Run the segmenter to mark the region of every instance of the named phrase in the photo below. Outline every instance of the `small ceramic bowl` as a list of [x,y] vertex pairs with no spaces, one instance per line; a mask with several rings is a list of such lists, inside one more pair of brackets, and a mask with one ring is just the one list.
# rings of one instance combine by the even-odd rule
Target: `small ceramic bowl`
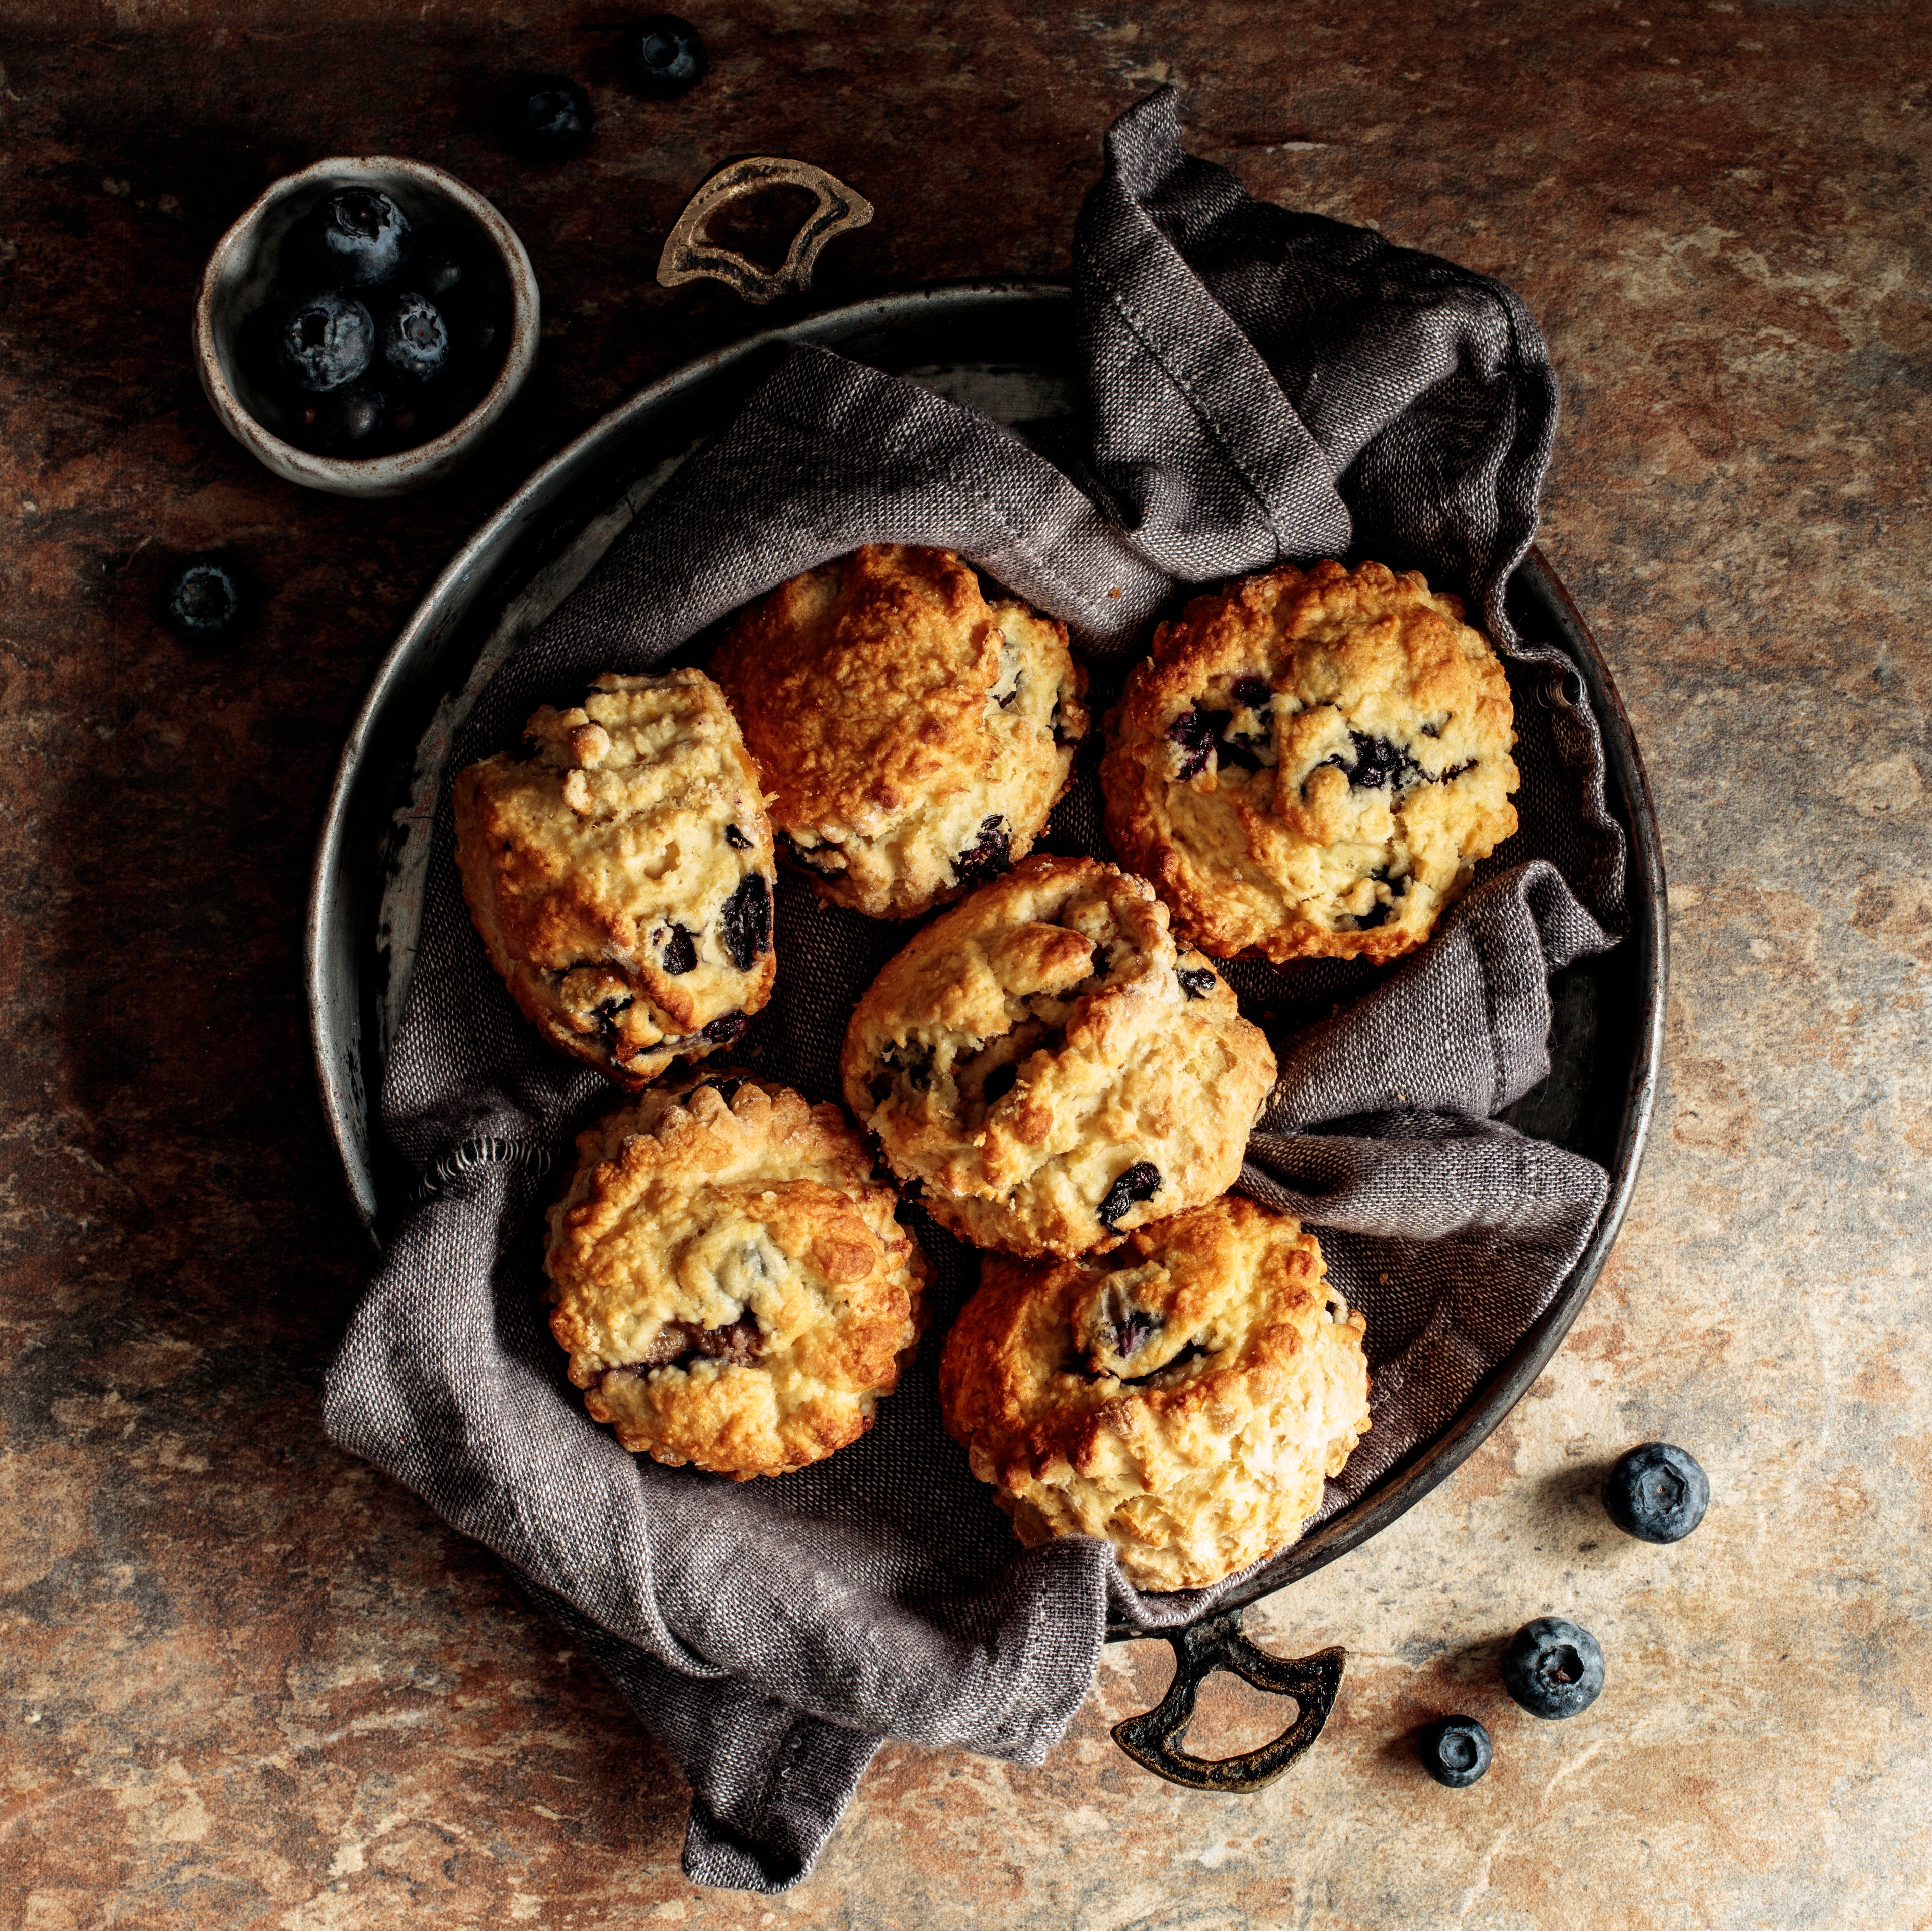
[[[490,202],[448,172],[420,162],[386,156],[326,159],[273,183],[231,226],[210,256],[200,287],[193,331],[197,370],[207,399],[231,434],[268,468],[291,482],[340,495],[368,498],[393,497],[430,486],[453,471],[502,418],[527,377],[536,358],[541,319],[538,289],[528,256],[518,237]],[[414,225],[446,222],[470,229],[497,258],[510,295],[511,315],[503,364],[490,388],[468,414],[430,440],[388,454],[361,458],[327,457],[297,447],[274,433],[281,406],[252,382],[236,352],[241,325],[268,295],[284,238],[323,198],[350,186],[375,188],[392,196]]]

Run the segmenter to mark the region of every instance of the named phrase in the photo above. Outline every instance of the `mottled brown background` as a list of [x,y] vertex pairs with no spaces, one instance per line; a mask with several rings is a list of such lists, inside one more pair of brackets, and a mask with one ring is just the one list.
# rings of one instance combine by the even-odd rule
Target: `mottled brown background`
[[[604,10],[310,0],[257,7],[5,0],[0,102],[0,1154],[7,1292],[0,1308],[0,1919],[39,1931],[116,1924],[968,1927],[1922,1927],[1932,1923],[1925,1533],[1932,1507],[1932,1360],[1924,1267],[1932,1170],[1925,491],[1932,328],[1926,225],[1932,31],[1918,6],[1576,0],[1562,4],[924,4],[706,6],[714,77],[682,103],[646,106],[616,81]],[[722,289],[664,292],[650,279],[660,238],[690,189],[728,155],[776,151],[826,164],[878,203],[878,221],[826,257],[826,298],[979,272],[1057,271],[1108,117],[1164,77],[1183,84],[1194,145],[1267,195],[1344,217],[1508,279],[1543,319],[1567,397],[1543,541],[1606,649],[1649,757],[1672,883],[1675,989],[1658,1132],[1622,1245],[1565,1348],[1507,1426],[1397,1528],[1250,1618],[1264,1641],[1354,1653],[1339,1712],[1312,1758],[1262,1797],[1215,1799],[1150,1780],[1112,1750],[1106,1726],[1159,1693],[1164,1648],[1109,1651],[1094,1700],[1043,1770],[888,1747],[814,1877],[782,1901],[694,1891],[676,1869],[684,1792],[600,1681],[413,1499],[322,1441],[317,1390],[364,1263],[314,1097],[297,964],[309,855],[337,745],[386,639],[458,540],[529,467],[636,385],[748,324]],[[224,225],[269,178],[331,151],[399,151],[449,165],[496,200],[527,239],[549,314],[539,371],[515,427],[483,466],[399,505],[340,503],[274,481],[224,436],[197,394],[184,352],[198,265]],[[1703,1458],[1715,1499],[1697,1536],[1660,1551],[1619,1537],[1591,1500],[1607,1456],[1660,1434]],[[1539,1726],[1498,1693],[1498,1641],[1541,1611],[1573,1614],[1603,1639],[1610,1687],[1584,1719]],[[220,542],[250,560],[267,592],[261,628],[232,657],[184,652],[153,620],[170,558]],[[582,77],[602,119],[588,155],[550,169],[513,163],[490,130],[501,77],[526,64]],[[1413,1765],[1412,1726],[1457,1706],[1492,1725],[1496,1768],[1468,1793],[1440,1792]],[[1258,1717],[1231,1693],[1216,1712],[1224,1744],[1252,1738]]]

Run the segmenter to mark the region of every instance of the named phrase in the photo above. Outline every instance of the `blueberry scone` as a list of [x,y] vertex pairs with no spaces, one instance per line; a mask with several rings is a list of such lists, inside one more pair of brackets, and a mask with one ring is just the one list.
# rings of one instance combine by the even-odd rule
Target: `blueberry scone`
[[1232,1195],[1142,1228],[1112,1253],[1041,1264],[986,1256],[980,1286],[947,1338],[940,1373],[944,1420],[1029,1547],[1060,1535],[1101,1536],[1113,1543],[1122,1573],[1139,1588],[1164,1592],[1216,1582],[1292,1543],[1370,1423],[1364,1323],[1327,1285],[1319,1244],[1294,1219]]
[[1191,601],[1179,621],[1164,625],[1130,680],[1101,770],[1108,832],[1124,863],[1154,880],[1183,937],[1217,956],[1395,958],[1424,943],[1442,910],[1467,888],[1474,864],[1516,831],[1514,710],[1503,666],[1453,596],[1431,591],[1420,574],[1323,561],[1307,571],[1288,565]]
[[896,1219],[896,1195],[871,1177],[871,1154],[836,1105],[812,1105],[791,1089],[738,1073],[688,1074],[618,1109],[578,1138],[578,1163],[568,1192],[550,1211],[547,1257],[551,1326],[592,1419],[613,1424],[624,1448],[742,1479],[794,1471],[830,1454],[863,1434],[916,1344],[928,1264]]
[[730,698],[764,780],[782,851],[811,876],[821,897],[877,918],[910,919],[1005,869],[1030,850],[1069,777],[1076,746],[1087,730],[1084,675],[1069,655],[1065,627],[1013,601],[987,603],[972,568],[943,549],[869,545],[783,584],[740,615],[710,667]]
[[1233,993],[1199,953],[1176,951],[1166,911],[1146,883],[1092,859],[1036,856],[937,919],[890,961],[853,1013],[841,1066],[848,1106],[878,1137],[890,1165],[940,1222],[974,1244],[1030,1255],[1071,1255],[1116,1244],[1126,1231],[1220,1194],[1238,1174],[1250,1129],[1276,1075],[1265,1036],[1240,1016]]
[[531,754],[520,760],[500,754],[464,769],[454,784],[458,863],[466,902],[491,960],[521,1009],[550,1042],[633,1089],[659,1075],[674,1060],[701,1057],[736,1040],[770,995],[776,967],[772,938],[773,844],[756,775],[722,692],[702,672],[679,669],[661,676],[602,676],[580,708],[538,709],[525,728]]

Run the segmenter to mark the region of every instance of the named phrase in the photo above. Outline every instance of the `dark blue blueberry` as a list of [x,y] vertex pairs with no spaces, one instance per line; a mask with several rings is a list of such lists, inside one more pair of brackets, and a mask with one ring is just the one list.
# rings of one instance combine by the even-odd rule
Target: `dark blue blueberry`
[[1165,1324],[1161,1316],[1150,1311],[1131,1306],[1112,1327],[1110,1337],[1111,1351],[1117,1360],[1124,1361],[1137,1352],[1149,1339],[1162,1330]]
[[1420,1734],[1420,1753],[1424,1767],[1435,1780],[1451,1789],[1466,1788],[1479,1780],[1491,1765],[1492,1752],[1490,1738],[1484,1724],[1472,1717],[1459,1715],[1438,1719],[1425,1726]]
[[1018,1080],[1017,1063],[1009,1062],[995,1068],[986,1078],[982,1089],[986,1104],[990,1107],[1012,1090]]
[[976,841],[954,860],[956,880],[960,883],[970,883],[997,876],[1010,868],[1010,832],[1003,817],[997,814],[983,820]]
[[626,30],[622,46],[624,64],[633,84],[651,98],[668,99],[682,94],[703,78],[708,70],[708,58],[701,38],[692,25],[678,16],[663,13],[650,16]]
[[375,454],[385,441],[390,414],[386,393],[367,384],[360,383],[302,400],[294,412],[296,438],[304,446],[327,455],[358,458]]
[[224,646],[234,642],[248,627],[254,604],[250,586],[239,568],[220,556],[202,556],[188,560],[169,581],[164,599],[164,618],[168,627],[184,643]]
[[380,334],[385,363],[398,375],[418,383],[431,381],[442,373],[448,360],[449,334],[441,313],[427,298],[412,292],[402,294],[384,319]]
[[420,231],[410,259],[406,281],[410,286],[442,309],[476,295],[482,277],[476,249],[453,229],[440,226]]
[[728,844],[734,849],[744,850],[751,848],[752,843],[734,823],[728,823],[724,828],[724,836]]
[[330,196],[314,210],[304,237],[314,272],[332,286],[364,288],[379,286],[395,278],[410,251],[412,226],[400,208],[386,193],[370,187],[352,187]]
[[1510,1640],[1502,1657],[1503,1680],[1510,1695],[1522,1708],[1539,1718],[1558,1721],[1577,1715],[1594,1701],[1604,1686],[1603,1654],[1594,1638],[1580,1627],[1563,1618],[1544,1616],[1524,1625]]
[[1269,706],[1271,694],[1268,679],[1258,673],[1246,673],[1236,678],[1231,686],[1232,694],[1238,704],[1252,710],[1258,710]]
[[1163,1183],[1159,1170],[1152,1162],[1143,1161],[1130,1166],[1115,1180],[1096,1210],[1098,1219],[1110,1230],[1137,1204],[1150,1199],[1160,1189]]
[[1176,775],[1178,780],[1190,779],[1203,771],[1214,752],[1220,733],[1230,720],[1230,712],[1210,710],[1197,705],[1180,714],[1169,727],[1167,736],[1180,752]]
[[530,78],[520,83],[512,92],[508,112],[512,142],[532,157],[544,160],[562,159],[581,150],[591,138],[593,118],[591,103],[583,89],[568,77],[549,76]]
[[1191,1000],[1203,998],[1210,994],[1216,982],[1216,976],[1211,968],[1204,967],[1177,967],[1176,977],[1186,997]]
[[748,970],[754,960],[770,949],[772,940],[772,904],[769,884],[762,873],[748,874],[724,904],[720,914],[720,932],[728,955],[738,970]]
[[1708,1504],[1710,1486],[1699,1463],[1683,1450],[1666,1443],[1652,1441],[1629,1450],[1615,1463],[1606,1481],[1602,1498],[1612,1521],[1628,1534],[1654,1543],[1670,1543],[1684,1538],[1698,1527]]
[[368,307],[353,297],[332,289],[296,303],[286,314],[278,334],[278,355],[284,370],[302,388],[318,394],[355,382],[368,369],[375,349],[375,328]]
[[1353,760],[1337,757],[1325,761],[1343,769],[1352,787],[1365,789],[1403,788],[1423,776],[1420,769],[1404,751],[1384,739],[1351,730]]
[[741,1011],[727,1014],[710,1023],[702,1029],[701,1037],[714,1045],[728,1044],[736,1041],[745,1033],[749,1024],[747,1016]]
[[669,926],[660,951],[663,969],[670,976],[681,976],[694,970],[698,963],[695,945],[692,933],[680,924],[673,923]]

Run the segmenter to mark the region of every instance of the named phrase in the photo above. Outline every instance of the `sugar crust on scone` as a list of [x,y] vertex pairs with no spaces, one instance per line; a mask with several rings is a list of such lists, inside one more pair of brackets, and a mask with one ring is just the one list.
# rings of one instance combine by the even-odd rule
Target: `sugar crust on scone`
[[1290,1545],[1321,1501],[1324,1478],[1339,1474],[1370,1421],[1364,1323],[1328,1285],[1319,1244],[1292,1218],[1231,1195],[1137,1231],[1114,1252],[1043,1264],[984,1256],[980,1286],[946,1339],[939,1381],[944,1420],[1029,1547],[1062,1535],[1098,1535],[1113,1543],[1122,1574],[1138,1588],[1156,1592],[1206,1586]]
[[592,1419],[614,1425],[622,1447],[672,1466],[688,1464],[741,1480],[789,1472],[820,1459],[865,1433],[916,1345],[929,1264],[896,1219],[896,1194],[872,1178],[870,1151],[835,1105],[812,1105],[792,1089],[736,1072],[689,1074],[615,1111],[580,1136],[572,1183],[548,1216],[549,1321]]
[[821,897],[875,917],[916,917],[1027,855],[1068,780],[1076,746],[1088,728],[1084,673],[1069,655],[1065,626],[1014,601],[988,604],[973,569],[948,550],[871,544],[784,583],[740,613],[710,667],[730,699],[763,778],[785,856],[808,874]]
[[1505,673],[1486,639],[1464,622],[1460,601],[1372,562],[1350,571],[1330,560],[1304,570],[1288,565],[1190,601],[1180,620],[1162,625],[1112,718],[1101,776],[1108,831],[1124,863],[1154,881],[1182,937],[1216,956],[1395,958],[1424,943],[1442,910],[1467,887],[1474,864],[1516,831],[1514,711]]
[[1221,1193],[1238,1175],[1250,1127],[1276,1075],[1265,1036],[1240,1016],[1234,994],[1199,953],[1176,952],[1165,910],[1146,883],[1091,859],[1036,856],[932,922],[890,961],[853,1013],[841,1062],[848,1106],[878,1137],[895,1173],[922,1186],[922,1203],[944,1225],[971,1243],[1024,1254],[1072,1254],[1114,1244],[1126,1231]]
[[520,760],[500,754],[465,769],[453,785],[458,868],[467,904],[493,963],[522,1010],[550,1042],[633,1089],[658,1075],[676,1059],[698,1059],[732,1043],[770,997],[776,969],[772,937],[773,841],[755,772],[721,691],[703,672],[685,668],[658,676],[601,676],[580,708],[538,709],[525,728],[532,754]]

